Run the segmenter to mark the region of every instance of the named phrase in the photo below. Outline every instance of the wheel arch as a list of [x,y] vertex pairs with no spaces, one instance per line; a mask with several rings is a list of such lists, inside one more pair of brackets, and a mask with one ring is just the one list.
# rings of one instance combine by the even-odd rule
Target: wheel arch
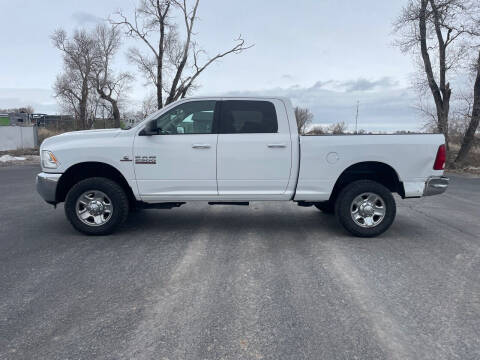
[[88,162],[83,162],[73,165],[66,170],[60,178],[56,191],[56,202],[61,202],[65,201],[66,196],[69,190],[77,183],[82,180],[92,177],[104,177],[116,182],[123,188],[131,204],[135,203],[136,199],[134,194],[130,186],[122,173],[118,169],[111,165],[103,162],[90,161]]
[[395,192],[404,198],[405,194],[404,187],[398,174],[393,167],[383,162],[377,161],[363,161],[351,165],[344,170],[338,178],[332,190],[329,201],[335,201],[338,195],[343,188],[352,182],[358,180],[370,180],[378,182],[388,188],[392,193]]

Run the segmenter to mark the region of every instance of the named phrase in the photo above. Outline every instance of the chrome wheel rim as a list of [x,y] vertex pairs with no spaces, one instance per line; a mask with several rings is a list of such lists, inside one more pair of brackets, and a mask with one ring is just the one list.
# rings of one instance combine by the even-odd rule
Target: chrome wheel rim
[[103,192],[96,190],[90,190],[83,193],[78,199],[76,203],[76,213],[78,218],[85,224],[89,226],[99,226],[103,225],[109,221],[113,212],[113,206],[109,197]]
[[372,228],[380,224],[383,220],[385,216],[386,210],[385,202],[383,198],[377,194],[369,192],[365,192],[355,197],[351,204],[350,208],[351,216],[354,222],[361,227],[366,228]]

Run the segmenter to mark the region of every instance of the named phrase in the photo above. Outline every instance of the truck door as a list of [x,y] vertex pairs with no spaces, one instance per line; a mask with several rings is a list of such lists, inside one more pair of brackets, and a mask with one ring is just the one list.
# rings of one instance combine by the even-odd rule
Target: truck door
[[179,201],[183,199],[193,199],[210,198],[218,195],[216,177],[216,157],[217,135],[213,130],[216,102],[212,100],[190,101],[182,103],[152,121],[152,127],[136,136],[134,144],[134,162],[136,178],[140,195],[143,200],[166,200]]
[[272,198],[285,192],[289,181],[291,169],[291,141],[285,109],[281,101],[273,100],[269,101],[257,100],[229,100],[221,102],[217,151],[217,179],[219,195],[227,198],[264,199]]

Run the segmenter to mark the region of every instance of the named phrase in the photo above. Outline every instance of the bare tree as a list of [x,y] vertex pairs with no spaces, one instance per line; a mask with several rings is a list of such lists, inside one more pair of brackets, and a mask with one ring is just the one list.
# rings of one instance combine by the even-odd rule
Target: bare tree
[[93,130],[96,126],[96,121],[98,117],[98,113],[105,107],[105,101],[94,91],[93,90],[89,96],[87,103],[87,111],[88,127]]
[[[200,0],[194,0],[193,6],[188,6],[187,0],[141,0],[139,6],[135,9],[133,18],[129,19],[120,11],[114,14],[110,20],[111,24],[124,26],[127,35],[143,43],[147,52],[132,47],[129,51],[128,56],[131,62],[135,63],[146,79],[156,87],[157,109],[186,96],[188,92],[192,90],[199,75],[209,66],[216,61],[230,54],[238,54],[249,48],[240,35],[236,40],[236,44],[232,47],[209,58],[194,39],[195,35],[194,28]],[[182,39],[172,18],[178,12],[183,19],[185,39]]]
[[[347,125],[343,122],[338,122],[327,126],[323,126],[318,124],[316,124],[309,130],[307,134],[310,135],[323,135],[332,134],[336,135],[345,134],[347,133]],[[366,130],[360,129],[361,133],[364,134]]]
[[[68,113],[73,115],[76,120],[80,119],[79,104],[81,100],[81,95],[82,91],[81,86],[82,82],[75,72],[67,70],[63,73],[57,76],[54,86],[54,90],[55,96],[60,104],[64,112]],[[86,100],[85,102],[85,115],[86,113]],[[87,121],[82,121],[82,125]],[[81,127],[86,128],[85,125]]]
[[[437,130],[445,135],[448,148],[449,143],[449,118],[452,90],[447,80],[449,72],[456,69],[464,70],[470,61],[474,63],[473,72],[475,77],[472,103],[468,126],[462,138],[462,146],[454,162],[460,162],[464,160],[472,146],[478,126],[479,106],[480,102],[479,77],[479,68],[480,54],[478,54],[480,34],[480,2],[473,0],[410,0],[408,6],[404,8],[403,13],[396,23],[396,30],[403,33],[398,43],[404,51],[415,50],[419,48],[428,87],[432,95],[435,105],[435,112],[422,107],[422,112],[435,121]],[[469,104],[470,99],[466,99]]]
[[456,163],[460,163],[464,161],[472,146],[474,141],[476,131],[479,125],[480,119],[480,50],[478,56],[475,67],[476,71],[475,81],[474,83],[473,102],[472,109],[469,124],[463,138],[460,150],[459,151],[455,160]]
[[294,112],[295,110],[295,114],[297,125],[299,135],[300,134],[305,134],[307,127],[311,124],[313,119],[313,115],[309,109],[307,108],[295,107]]
[[328,129],[320,125],[315,124],[310,128],[306,134],[307,135],[324,135],[328,133]]
[[340,122],[333,124],[330,126],[329,127],[329,132],[331,132],[333,134],[338,135],[345,134],[347,131],[347,125],[343,122]]
[[143,119],[157,110],[157,100],[155,94],[151,93],[146,96],[142,102],[141,107],[140,113],[142,114],[141,117]]
[[423,65],[423,69],[428,87],[432,95],[435,105],[435,111],[437,130],[445,136],[447,148],[449,144],[448,129],[448,122],[452,90],[448,78],[449,71],[461,65],[465,52],[463,40],[474,32],[468,14],[474,4],[471,0],[410,0],[395,24],[395,29],[400,35],[397,43],[405,53],[412,50],[415,54],[419,49]]
[[21,113],[25,113],[30,114],[34,113],[34,109],[31,105],[27,105],[27,106],[19,108],[19,112]]
[[0,109],[0,113],[8,113],[12,112],[19,113],[25,113],[30,114],[34,113],[34,109],[33,106],[29,105],[25,105],[27,106],[16,108],[6,108]]
[[112,66],[113,59],[117,52],[121,44],[121,32],[114,26],[108,26],[104,23],[96,27],[94,35],[97,49],[97,58],[92,75],[92,83],[100,98],[110,103],[115,127],[120,127],[120,119],[119,100],[128,87],[128,83],[132,81],[132,77],[129,73],[125,72],[117,74],[113,71]]
[[89,128],[87,111],[89,94],[91,89],[90,80],[95,64],[97,57],[95,39],[85,30],[76,30],[70,40],[64,30],[60,29],[54,32],[51,38],[55,47],[62,52],[64,65],[64,72],[58,76],[54,88],[56,96],[63,104],[67,104],[73,111],[76,117],[80,121],[81,129]]

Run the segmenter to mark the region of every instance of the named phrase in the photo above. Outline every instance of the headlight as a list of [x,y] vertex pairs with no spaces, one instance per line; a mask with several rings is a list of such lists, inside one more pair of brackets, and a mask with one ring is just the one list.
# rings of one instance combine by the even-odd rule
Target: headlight
[[52,152],[47,150],[43,150],[42,153],[42,166],[45,168],[53,169],[58,168],[58,167],[60,164]]

